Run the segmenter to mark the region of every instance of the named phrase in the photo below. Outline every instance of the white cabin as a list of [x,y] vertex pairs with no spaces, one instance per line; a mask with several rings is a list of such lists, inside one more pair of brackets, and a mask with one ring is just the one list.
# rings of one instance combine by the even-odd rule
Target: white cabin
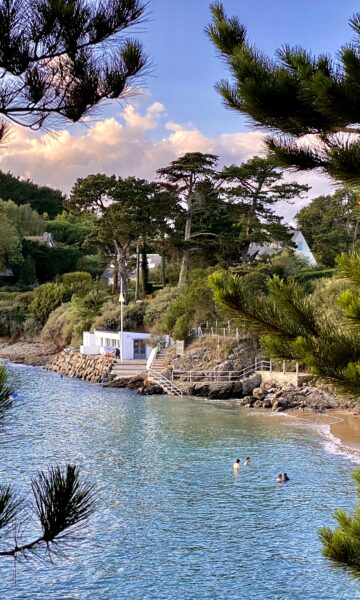
[[[121,335],[120,331],[93,330],[95,332],[83,332],[83,343],[80,347],[80,353],[86,355],[91,355],[114,354],[117,347],[121,351]],[[122,338],[123,360],[131,360],[148,359],[152,350],[152,346],[147,342],[152,335],[148,333],[130,332],[124,331]]]

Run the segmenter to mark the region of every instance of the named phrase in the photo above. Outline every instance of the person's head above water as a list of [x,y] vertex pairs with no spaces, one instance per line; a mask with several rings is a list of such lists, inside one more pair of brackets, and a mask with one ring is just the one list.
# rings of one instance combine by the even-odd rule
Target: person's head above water
[[241,464],[239,463],[241,462],[239,458],[237,458],[236,461],[237,464]]

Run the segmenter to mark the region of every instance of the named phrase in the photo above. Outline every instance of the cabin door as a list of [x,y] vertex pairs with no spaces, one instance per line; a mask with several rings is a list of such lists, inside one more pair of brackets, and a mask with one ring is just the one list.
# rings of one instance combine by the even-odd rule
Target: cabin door
[[146,345],[145,340],[134,340],[134,351],[133,358],[136,359],[145,359],[146,357]]

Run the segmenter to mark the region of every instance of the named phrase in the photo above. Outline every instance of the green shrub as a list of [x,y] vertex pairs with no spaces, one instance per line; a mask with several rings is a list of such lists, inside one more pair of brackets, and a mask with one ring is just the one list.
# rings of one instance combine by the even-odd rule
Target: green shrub
[[41,323],[45,324],[51,312],[63,302],[66,295],[66,290],[63,284],[47,283],[40,286],[34,290],[34,297],[29,307],[30,311]]
[[92,255],[85,255],[80,258],[77,264],[77,268],[83,271],[89,272],[93,278],[100,277],[104,271],[106,267],[108,260],[105,256],[99,253]]
[[0,409],[4,409],[10,401],[10,396],[15,391],[13,386],[9,384],[8,379],[9,381],[8,370],[4,365],[0,365]]
[[190,330],[192,326],[192,319],[188,315],[184,314],[178,317],[172,329],[172,335],[174,339],[179,340],[185,340],[188,338]]
[[90,290],[92,286],[93,282],[90,273],[78,271],[67,273],[59,276],[58,281],[64,285],[68,299],[71,299],[72,295],[76,294],[78,296],[85,296]]
[[32,338],[39,334],[40,333],[42,328],[42,323],[32,314],[30,314],[26,316],[23,326],[23,332],[24,336],[28,338]]
[[[120,329],[121,308],[119,303],[112,300],[104,305],[101,313],[95,320],[92,325],[92,329],[107,329],[116,331]],[[124,330],[130,330],[137,329],[143,325],[145,312],[148,302],[132,302],[124,307]]]
[[153,299],[147,303],[145,312],[144,321],[145,325],[151,328],[155,328],[156,324],[160,322],[164,314],[167,310],[172,302],[180,296],[181,290],[175,287],[165,287],[157,293]]
[[41,336],[42,341],[47,344],[54,345],[60,349],[67,345],[81,341],[79,338],[78,329],[81,319],[71,302],[63,304],[54,310],[50,315],[42,331]]
[[24,321],[25,321],[26,314],[23,308],[19,307],[0,307],[0,337],[11,337],[18,334],[22,333]]

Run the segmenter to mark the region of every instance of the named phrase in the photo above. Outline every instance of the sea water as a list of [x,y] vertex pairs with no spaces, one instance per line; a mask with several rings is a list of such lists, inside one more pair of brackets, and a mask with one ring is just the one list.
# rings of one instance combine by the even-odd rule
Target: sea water
[[[360,581],[348,570],[337,566],[323,558],[317,531],[323,525],[334,525],[332,514],[336,506],[350,510],[355,506],[356,488],[350,476],[355,459],[345,453],[336,454],[328,440],[315,428],[291,418],[268,413],[264,415],[236,407],[233,403],[163,396],[144,397],[125,390],[109,389],[28,367],[11,367],[11,375],[19,395],[0,421],[0,463],[2,484],[11,484],[31,502],[31,479],[37,471],[53,465],[78,464],[86,478],[95,484],[98,500],[96,510],[76,543],[65,549],[66,557],[56,558],[54,564],[37,560],[17,562],[15,581],[13,560],[0,557],[0,598],[19,600],[212,599],[277,600],[354,600],[360,597]],[[251,466],[242,466],[240,476],[233,476],[232,465],[237,456],[243,460],[251,456]],[[275,484],[276,475],[283,470],[288,473],[291,481],[284,485]],[[23,540],[29,540],[38,531],[31,522]],[[0,539],[1,548],[11,547],[11,536]]]

